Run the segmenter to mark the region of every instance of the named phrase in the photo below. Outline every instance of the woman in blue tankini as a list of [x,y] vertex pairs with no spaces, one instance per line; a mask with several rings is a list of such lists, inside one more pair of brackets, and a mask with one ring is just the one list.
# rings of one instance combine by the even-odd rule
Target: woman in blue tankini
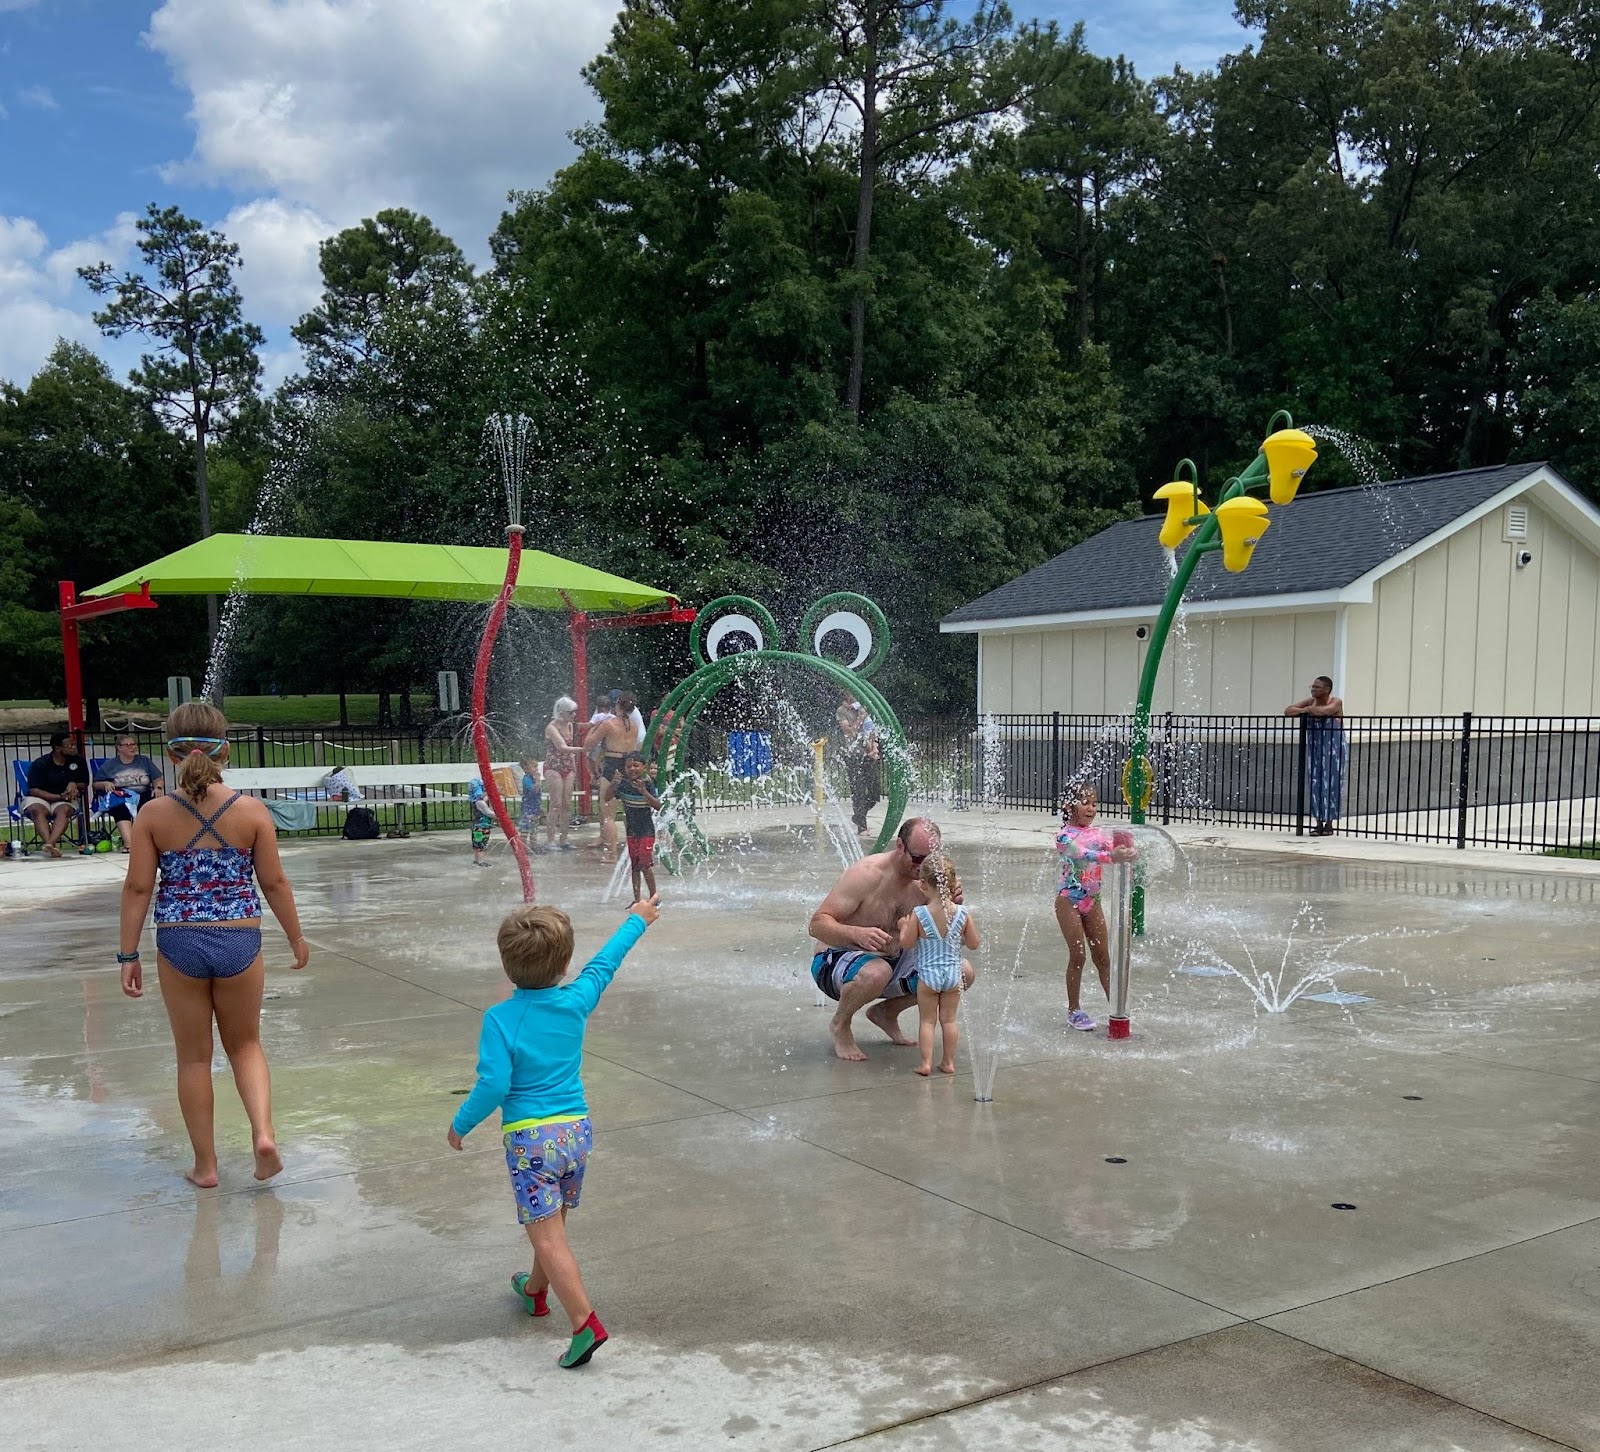
[[1346,753],[1342,700],[1332,694],[1332,678],[1319,675],[1312,684],[1310,697],[1286,707],[1285,716],[1305,718],[1308,789],[1312,814],[1316,822],[1314,835],[1331,835],[1342,808],[1343,777]]

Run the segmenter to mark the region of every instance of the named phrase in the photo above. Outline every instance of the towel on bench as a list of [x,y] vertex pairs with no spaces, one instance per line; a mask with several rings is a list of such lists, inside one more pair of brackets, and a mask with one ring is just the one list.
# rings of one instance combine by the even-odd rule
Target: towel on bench
[[317,807],[312,801],[283,798],[265,798],[265,803],[279,830],[294,831],[307,830],[317,826]]

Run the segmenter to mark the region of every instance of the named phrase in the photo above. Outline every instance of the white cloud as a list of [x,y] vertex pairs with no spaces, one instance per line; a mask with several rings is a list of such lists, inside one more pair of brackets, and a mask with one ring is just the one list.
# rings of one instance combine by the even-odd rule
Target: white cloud
[[133,216],[125,213],[108,232],[52,249],[43,230],[30,218],[0,216],[0,378],[24,385],[33,375],[61,337],[83,343],[105,354],[127,351],[104,347],[91,315],[96,302],[76,277],[76,268],[104,259],[120,265],[129,257],[133,236]]
[[327,219],[309,208],[270,198],[252,201],[235,208],[217,227],[240,248],[242,266],[236,274],[248,319],[259,322],[291,324],[318,302],[321,291],[318,247],[335,229]]
[[166,0],[151,18],[148,38],[193,97],[194,151],[173,173],[270,195],[346,226],[386,206],[408,206],[430,215],[471,254],[480,257],[510,188],[540,186],[574,154],[567,133],[597,109],[578,72],[605,46],[617,0]]
[[0,13],[11,11],[19,11],[30,7],[36,4],[39,0],[0,0]]
[[55,111],[60,109],[59,104],[50,89],[43,85],[32,85],[21,89],[18,93],[19,100],[28,105],[42,110]]

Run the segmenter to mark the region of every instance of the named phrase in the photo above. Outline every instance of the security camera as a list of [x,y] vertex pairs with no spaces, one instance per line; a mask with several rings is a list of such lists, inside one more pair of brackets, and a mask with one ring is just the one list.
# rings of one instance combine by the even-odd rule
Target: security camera
[[1136,639],[1143,641],[1149,638],[1150,634],[1150,626],[1142,624],[1137,626],[1135,631]]
[[1526,549],[1522,549],[1517,552],[1515,559],[1516,566],[1519,568],[1527,567],[1533,560],[1534,556],[1531,550]]

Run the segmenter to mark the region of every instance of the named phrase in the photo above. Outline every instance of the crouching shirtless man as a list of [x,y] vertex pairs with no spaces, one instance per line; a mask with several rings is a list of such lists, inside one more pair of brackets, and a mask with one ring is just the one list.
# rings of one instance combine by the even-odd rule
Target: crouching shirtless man
[[[865,1016],[897,1045],[915,1045],[899,1031],[899,1015],[916,1004],[917,984],[913,955],[900,952],[898,922],[925,900],[917,881],[924,858],[941,847],[939,828],[927,818],[913,818],[900,825],[895,844],[885,851],[863,857],[843,873],[809,921],[808,930],[815,939],[811,973],[820,990],[839,1004],[829,1026],[838,1058],[858,1062],[867,1057],[855,1042],[851,1025],[855,1014],[871,1002]],[[970,986],[973,971],[968,965],[963,986]]]

